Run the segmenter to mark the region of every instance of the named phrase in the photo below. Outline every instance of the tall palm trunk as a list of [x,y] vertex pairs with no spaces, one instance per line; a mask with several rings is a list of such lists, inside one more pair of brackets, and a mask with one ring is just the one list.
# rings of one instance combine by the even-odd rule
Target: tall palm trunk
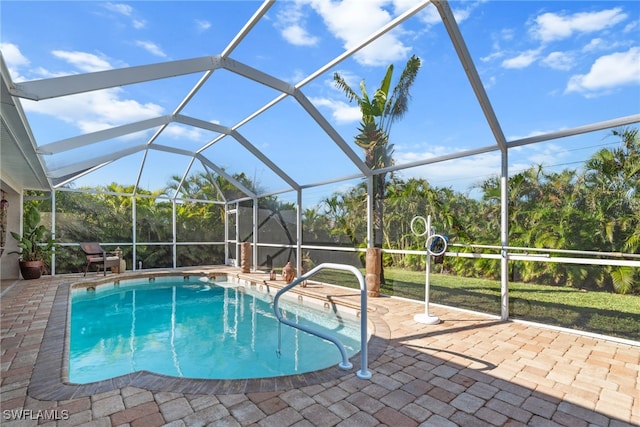
[[[374,177],[373,184],[374,201],[373,205],[373,229],[374,247],[379,248],[383,248],[384,232],[384,200],[386,184],[386,174],[379,174]],[[383,259],[381,259],[380,266],[380,283],[385,284],[384,271],[384,264]]]

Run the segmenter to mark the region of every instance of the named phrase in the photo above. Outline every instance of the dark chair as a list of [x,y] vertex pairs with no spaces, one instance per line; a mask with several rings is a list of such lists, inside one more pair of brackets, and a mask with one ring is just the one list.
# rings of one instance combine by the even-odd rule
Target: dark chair
[[112,251],[107,251],[103,250],[99,243],[91,243],[81,243],[80,246],[83,252],[85,253],[87,261],[84,270],[84,276],[86,276],[88,269],[92,264],[96,264],[98,266],[97,273],[99,272],[101,267],[102,267],[105,277],[107,268],[120,267],[120,258],[119,253]]

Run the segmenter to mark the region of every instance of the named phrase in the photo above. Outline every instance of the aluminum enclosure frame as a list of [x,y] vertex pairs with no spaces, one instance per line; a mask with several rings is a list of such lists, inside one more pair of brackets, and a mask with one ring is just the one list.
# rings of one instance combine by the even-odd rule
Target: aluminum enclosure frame
[[[25,181],[27,188],[54,190],[126,156],[144,152],[134,192],[138,189],[149,151],[160,151],[190,158],[180,184],[186,179],[195,163],[200,163],[205,170],[215,172],[236,187],[245,196],[236,200],[227,200],[222,192],[217,189],[228,214],[241,200],[252,200],[254,208],[253,256],[257,260],[257,199],[266,195],[294,192],[296,196],[297,214],[297,249],[298,271],[301,271],[302,247],[302,190],[355,178],[366,178],[368,194],[372,194],[374,175],[495,151],[501,152],[501,223],[500,240],[502,248],[508,247],[508,151],[512,148],[595,131],[640,123],[640,114],[589,124],[575,128],[512,141],[507,141],[448,2],[444,0],[421,1],[358,44],[342,53],[294,85],[233,59],[231,55],[274,4],[276,0],[265,0],[220,54],[189,59],[17,83],[11,81],[4,59],[0,56],[0,70],[2,77],[2,128],[10,128],[14,145],[25,154],[22,162],[31,168],[36,181]],[[418,13],[432,3],[436,7],[468,80],[495,140],[495,145],[483,147],[387,168],[371,170],[302,91],[303,87]],[[203,73],[198,81],[177,104],[170,114],[60,140],[38,147],[31,134],[19,99],[42,100],[196,73]],[[239,131],[242,126],[261,115],[286,98],[292,98],[320,128],[359,172],[354,175],[335,177],[328,181],[307,183],[294,180],[282,166],[277,164],[252,141]],[[230,126],[219,125],[181,113],[216,70],[224,70],[277,91],[279,95],[240,121]],[[204,155],[204,151],[226,137],[236,141],[285,183],[288,187],[268,193],[256,193],[225,172],[223,167]],[[159,128],[146,142],[126,149],[79,161],[54,169],[47,166],[47,157],[152,128]],[[171,122],[215,132],[219,135],[194,150],[169,147],[155,142]],[[501,261],[502,292],[501,309],[503,319],[508,318],[508,252],[503,248]],[[367,245],[373,246],[373,202],[369,196],[367,214]],[[3,137],[2,145],[4,157],[6,142]],[[227,242],[233,240],[230,236],[224,236]],[[173,199],[175,216],[176,193]]]

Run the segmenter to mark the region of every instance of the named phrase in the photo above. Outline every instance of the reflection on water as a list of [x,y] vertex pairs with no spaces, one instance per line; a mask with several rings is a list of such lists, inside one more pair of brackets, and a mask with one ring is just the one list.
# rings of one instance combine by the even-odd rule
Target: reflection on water
[[[285,325],[281,326],[282,351],[279,357],[277,351],[279,323],[275,317],[270,295],[236,286],[221,286],[197,280],[183,282],[181,277],[178,281],[110,288],[93,292],[74,292],[72,302],[69,379],[73,383],[88,383],[142,370],[178,377],[221,379],[260,378],[303,373],[325,368],[341,362],[340,353],[334,344]],[[324,331],[337,334],[351,357],[359,347],[359,321],[355,318],[349,318],[283,301],[280,305],[289,319],[305,324],[312,324]]]

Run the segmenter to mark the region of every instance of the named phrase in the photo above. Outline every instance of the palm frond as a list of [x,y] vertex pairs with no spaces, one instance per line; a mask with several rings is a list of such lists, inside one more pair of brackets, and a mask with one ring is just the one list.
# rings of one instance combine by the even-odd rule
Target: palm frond
[[387,105],[387,109],[384,116],[388,116],[389,120],[388,127],[396,120],[401,119],[407,112],[410,99],[410,89],[414,83],[421,65],[421,60],[414,54],[408,61],[401,75],[398,83],[395,87]]
[[362,102],[362,99],[360,97],[346,82],[340,74],[336,72],[334,75],[334,81],[337,88],[342,90],[345,94],[350,102],[356,101],[359,106]]

